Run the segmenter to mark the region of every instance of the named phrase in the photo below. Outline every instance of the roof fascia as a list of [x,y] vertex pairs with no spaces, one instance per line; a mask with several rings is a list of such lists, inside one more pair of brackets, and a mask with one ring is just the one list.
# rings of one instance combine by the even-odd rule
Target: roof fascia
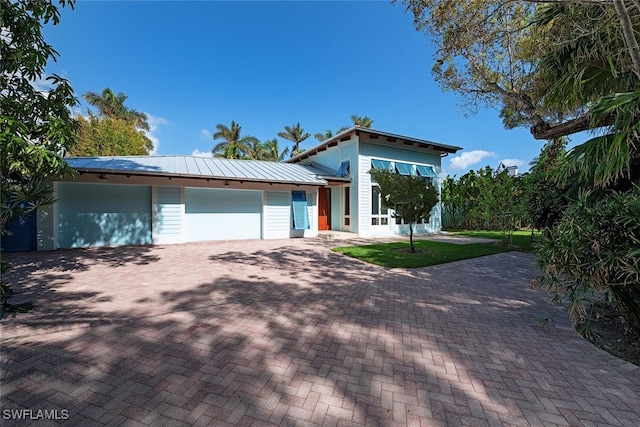
[[354,126],[332,137],[310,149],[305,151],[286,161],[290,163],[296,163],[315,155],[322,151],[337,145],[341,142],[350,140],[351,135],[361,136],[361,134],[374,135],[376,139],[380,137],[386,138],[386,142],[395,142],[402,141],[404,145],[439,151],[441,156],[445,156],[449,154],[453,154],[462,149],[461,147],[453,146],[410,137],[358,126]]
[[159,178],[165,177],[170,179],[177,178],[192,179],[208,181],[224,181],[244,183],[245,182],[259,183],[276,184],[283,184],[301,186],[301,185],[318,187],[327,185],[327,181],[325,178],[318,176],[317,179],[323,182],[300,182],[281,180],[264,180],[252,178],[238,178],[207,176],[182,174],[173,174],[164,172],[160,173],[115,170],[82,168],[74,168],[79,174],[110,175],[116,175],[129,177],[133,176]]

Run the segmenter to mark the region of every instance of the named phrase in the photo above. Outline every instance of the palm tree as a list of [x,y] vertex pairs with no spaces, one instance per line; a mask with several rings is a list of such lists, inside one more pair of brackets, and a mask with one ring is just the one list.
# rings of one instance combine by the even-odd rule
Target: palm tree
[[337,130],[336,135],[343,132],[354,126],[357,126],[365,128],[371,128],[374,121],[370,118],[366,116],[361,117],[357,115],[351,115],[352,126],[343,126]]
[[106,117],[125,120],[133,123],[138,129],[149,130],[150,128],[146,114],[133,109],[129,108],[124,105],[127,95],[121,92],[115,94],[111,89],[107,87],[100,94],[90,91],[83,94],[83,98],[91,105],[97,108],[100,115]]
[[253,160],[266,160],[267,150],[264,144],[257,139],[250,141],[246,148],[245,154],[242,159]]
[[570,42],[560,44],[542,58],[537,75],[537,85],[543,94],[544,105],[568,115],[580,116],[586,109],[591,122],[591,128],[602,128],[603,132],[572,149],[555,172],[563,182],[573,175],[586,187],[616,187],[623,181],[631,181],[640,175],[640,151],[638,143],[638,117],[640,113],[640,85],[632,63],[616,56],[625,49],[624,40],[620,35],[612,37],[617,21],[617,16],[602,5],[554,5],[543,8],[537,24],[546,26],[550,23],[563,29],[565,25],[580,25],[582,21],[575,22],[578,16],[589,22],[595,12],[609,18],[597,29],[580,35]]
[[301,152],[299,147],[300,143],[307,139],[307,138],[311,136],[309,133],[305,133],[299,122],[292,127],[286,126],[284,128],[285,132],[279,132],[278,136],[293,142],[294,144],[293,148],[291,152],[291,157],[293,157]]
[[318,141],[322,142],[333,137],[333,133],[330,129],[326,129],[324,133],[315,133],[314,136]]
[[241,136],[241,126],[232,120],[230,128],[222,124],[217,124],[216,127],[217,131],[213,135],[213,140],[223,140],[215,145],[212,150],[215,157],[231,159],[240,159],[248,155],[251,150],[251,145],[259,142],[258,139],[252,136]]
[[367,116],[365,116],[361,117],[356,115],[352,115],[351,118],[352,121],[354,126],[358,126],[366,128],[370,128],[373,124],[373,120]]
[[284,150],[280,151],[278,145],[278,140],[274,138],[274,139],[264,142],[263,146],[265,150],[264,151],[264,160],[282,162],[289,152],[289,148],[287,146]]

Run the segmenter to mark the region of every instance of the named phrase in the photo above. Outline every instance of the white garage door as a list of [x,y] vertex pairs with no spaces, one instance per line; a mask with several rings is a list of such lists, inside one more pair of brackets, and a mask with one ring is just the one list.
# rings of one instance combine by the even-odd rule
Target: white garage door
[[261,221],[262,191],[191,188],[185,188],[186,241],[230,240],[237,239],[256,239],[261,238]]

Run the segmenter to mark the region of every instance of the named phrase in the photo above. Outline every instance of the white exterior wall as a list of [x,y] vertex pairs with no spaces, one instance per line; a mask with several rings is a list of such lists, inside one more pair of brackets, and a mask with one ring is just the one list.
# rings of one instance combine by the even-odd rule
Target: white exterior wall
[[[359,130],[346,141],[342,141],[301,161],[304,164],[315,164],[330,170],[337,170],[343,160],[350,160],[350,184],[332,186],[332,206],[331,229],[336,230],[344,230],[356,233],[362,237],[387,236],[408,233],[408,225],[396,225],[390,209],[387,225],[372,225],[372,180],[369,171],[371,167],[371,159],[385,160],[395,163],[400,162],[415,165],[431,166],[437,177],[432,182],[441,193],[441,159],[440,152],[430,148],[424,148],[424,144],[389,136],[371,135],[365,130]],[[441,208],[439,204],[433,209],[429,224],[419,224],[415,227],[416,233],[427,233],[441,231]],[[344,185],[349,185],[351,198],[350,209],[351,224],[348,228],[344,226]]]
[[[216,240],[220,239],[314,237],[318,236],[317,219],[318,212],[317,208],[318,192],[317,187],[288,184],[276,184],[230,181],[227,187],[223,181],[185,178],[151,177],[116,175],[107,175],[107,180],[100,180],[96,174],[77,175],[69,182],[95,184],[97,189],[106,184],[120,184],[124,186],[149,186],[151,195],[150,205],[151,241],[156,244],[182,243],[197,240]],[[38,212],[37,221],[37,236],[38,250],[53,250],[59,248],[59,202]],[[190,208],[186,201],[186,189],[197,190],[209,189],[218,196],[218,206],[223,212],[204,212],[199,216],[187,213]],[[293,230],[291,207],[291,191],[305,191],[307,198],[310,229],[304,230]],[[252,193],[256,195],[254,210],[233,194]],[[238,199],[238,212],[233,211],[233,202]],[[60,183],[54,182],[54,197]],[[216,225],[225,233],[214,232]],[[199,204],[206,209],[207,201]]]
[[152,227],[154,244],[180,243],[185,241],[184,228],[185,224],[184,220],[185,208],[184,187],[152,186],[152,206],[153,220]]
[[[58,240],[58,203],[53,203],[55,204],[48,205],[41,209],[38,209],[36,218],[37,248],[38,251],[49,250],[53,250],[58,248],[57,244]],[[52,197],[57,200],[58,194],[58,182],[52,182]]]
[[312,162],[317,164],[321,166],[329,171],[335,172],[340,166],[342,160],[341,155],[342,144],[350,144],[348,140],[333,147],[329,147],[325,150],[314,155],[310,159],[306,159],[303,163],[308,164]]
[[[325,150],[313,155],[310,159],[305,159],[301,164],[317,164],[329,171],[337,171],[343,161],[350,161],[350,171],[351,183],[344,182],[351,187],[350,194],[351,201],[350,206],[350,227],[344,227],[344,203],[342,186],[331,186],[331,229],[357,232],[358,228],[357,217],[358,219],[358,196],[357,192],[358,174],[358,136],[352,135],[351,140],[341,142],[333,147],[329,147]],[[316,200],[314,217],[309,219],[314,222],[316,230],[317,228],[318,215],[317,208],[317,198]]]
[[359,237],[367,237],[372,236],[370,212],[371,212],[371,175],[368,173],[371,168],[370,163],[370,157],[362,154],[358,155],[358,175],[357,186],[353,185],[357,190],[357,213],[356,218],[358,227],[357,232]]
[[[409,225],[395,225],[395,219],[391,217],[391,209],[388,226],[371,226],[371,192],[372,180],[369,171],[371,167],[371,158],[375,159],[431,166],[436,174],[440,174],[441,159],[438,153],[409,146],[397,146],[376,140],[361,139],[359,146],[358,166],[358,207],[359,211],[358,220],[358,236],[363,237],[389,236],[397,234],[409,234]],[[441,225],[439,203],[434,209],[428,225],[418,224],[413,231],[418,234],[440,231]],[[440,190],[440,179],[435,179],[434,185]]]
[[289,238],[291,226],[291,192],[281,191],[265,191],[263,199],[263,238],[268,239]]
[[307,209],[309,217],[309,222],[310,228],[305,230],[304,231],[303,237],[318,237],[318,193],[317,189],[313,192],[307,191],[306,196],[308,205]]

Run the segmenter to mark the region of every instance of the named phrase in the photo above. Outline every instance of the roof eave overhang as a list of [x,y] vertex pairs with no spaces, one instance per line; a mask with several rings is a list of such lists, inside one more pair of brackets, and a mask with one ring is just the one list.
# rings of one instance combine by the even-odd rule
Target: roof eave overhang
[[337,145],[341,142],[343,142],[351,139],[351,136],[357,133],[357,127],[352,127],[330,138],[318,145],[310,149],[305,151],[286,161],[288,163],[296,163],[318,153],[326,150]]
[[78,168],[73,169],[80,174],[109,175],[114,175],[130,177],[135,176],[140,177],[178,179],[193,179],[209,181],[236,182],[242,183],[246,182],[270,184],[279,184],[301,186],[323,186],[327,184],[327,179],[320,177],[321,182],[313,181],[299,181],[277,180],[270,180],[258,179],[247,177],[206,176],[200,175],[178,174],[130,171],[103,169]]
[[441,157],[445,157],[449,154],[454,154],[463,148],[409,137],[376,130],[368,128],[364,128],[356,126],[346,130],[335,136],[310,149],[286,161],[290,163],[296,163],[319,153],[337,145],[341,142],[350,140],[352,135],[358,135],[365,134],[370,136],[373,135],[375,140],[382,136],[386,138],[386,142],[400,142],[405,145],[412,146],[424,149],[430,149],[434,151],[439,152]]
[[351,177],[346,177],[326,176],[320,176],[318,177],[324,180],[329,184],[340,184],[351,183]]
[[452,154],[462,149],[461,147],[447,145],[425,140],[405,136],[377,130],[370,130],[363,128],[358,128],[358,134],[367,134],[374,137],[371,139],[377,139],[381,136],[385,138],[386,142],[401,143],[407,146],[412,146],[425,149],[430,149],[434,151],[439,151],[443,155]]

